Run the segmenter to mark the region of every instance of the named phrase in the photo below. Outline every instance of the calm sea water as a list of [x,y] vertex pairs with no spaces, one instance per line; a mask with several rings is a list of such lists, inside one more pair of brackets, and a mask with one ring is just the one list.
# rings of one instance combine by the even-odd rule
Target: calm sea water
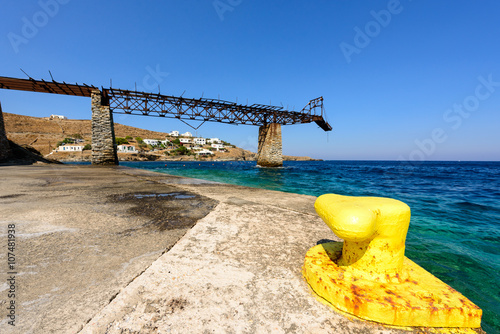
[[483,309],[483,328],[489,333],[500,333],[500,162],[423,162],[411,165],[400,162],[376,161],[322,161],[318,162],[285,162],[283,169],[258,168],[254,162],[123,162],[122,165],[164,173],[248,186],[316,196],[328,193],[356,196],[377,196],[395,198],[408,204],[413,211],[406,246],[406,255],[445,282],[463,294]]

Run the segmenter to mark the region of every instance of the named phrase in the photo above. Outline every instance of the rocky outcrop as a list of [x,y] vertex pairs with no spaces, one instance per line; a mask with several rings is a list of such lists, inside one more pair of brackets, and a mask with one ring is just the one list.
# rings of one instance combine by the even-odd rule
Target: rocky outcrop
[[6,136],[6,133],[3,118],[3,114],[2,109],[0,103],[0,161],[4,161],[8,160],[12,153],[9,142]]

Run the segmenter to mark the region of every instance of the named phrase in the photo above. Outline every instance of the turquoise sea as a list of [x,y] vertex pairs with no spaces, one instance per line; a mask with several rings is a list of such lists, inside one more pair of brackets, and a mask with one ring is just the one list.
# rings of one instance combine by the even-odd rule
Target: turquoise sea
[[285,162],[283,169],[258,168],[255,162],[123,162],[121,165],[164,173],[197,178],[227,183],[316,196],[328,193],[356,196],[377,196],[395,198],[408,204],[413,211],[406,246],[406,255],[445,282],[463,294],[483,309],[483,329],[490,333],[500,333],[500,162],[429,162],[409,163],[390,161],[320,161],[316,162]]

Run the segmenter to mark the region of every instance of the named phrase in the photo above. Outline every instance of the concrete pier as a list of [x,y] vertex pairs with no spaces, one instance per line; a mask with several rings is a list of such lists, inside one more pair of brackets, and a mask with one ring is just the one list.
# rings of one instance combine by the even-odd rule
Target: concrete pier
[[0,161],[6,160],[10,157],[11,153],[10,145],[6,136],[5,126],[4,125],[2,108],[0,102]]
[[258,149],[257,164],[263,167],[281,167],[283,164],[282,149],[282,145],[281,124],[272,123],[265,125],[259,127]]
[[92,165],[118,165],[117,148],[115,140],[114,129],[113,116],[108,103],[99,90],[94,90],[91,97],[92,111]]
[[[391,328],[345,316],[318,301],[302,276],[303,258],[310,247],[329,240],[339,240],[313,210],[315,197],[229,185],[121,167],[96,168],[72,165],[0,166],[0,235],[6,237],[7,226],[16,225],[16,327],[8,325],[6,316],[7,284],[0,284],[0,333],[293,333],[408,333],[407,330]],[[418,333],[451,333],[447,330],[418,328]],[[0,263],[7,264],[7,251],[0,253]]]

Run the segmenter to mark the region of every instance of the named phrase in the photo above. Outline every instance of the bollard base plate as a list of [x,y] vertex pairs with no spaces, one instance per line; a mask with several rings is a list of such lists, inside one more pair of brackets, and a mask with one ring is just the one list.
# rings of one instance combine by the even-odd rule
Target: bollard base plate
[[479,328],[481,322],[482,310],[461,294],[406,257],[404,259],[404,274],[400,276],[405,278],[395,282],[379,282],[370,280],[354,275],[345,267],[338,266],[336,262],[341,256],[343,242],[331,242],[312,247],[306,254],[303,271],[304,276],[314,292],[336,308],[359,318],[389,325],[407,327],[436,327]]

